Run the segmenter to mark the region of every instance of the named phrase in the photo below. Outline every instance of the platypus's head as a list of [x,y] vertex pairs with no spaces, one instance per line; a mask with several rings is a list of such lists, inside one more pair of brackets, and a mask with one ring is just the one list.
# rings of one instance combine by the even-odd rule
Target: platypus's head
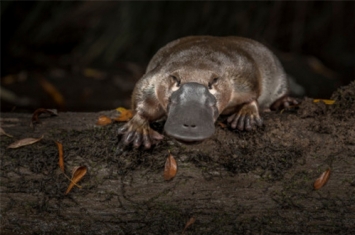
[[200,142],[212,136],[215,130],[214,122],[220,114],[217,107],[217,99],[209,90],[207,86],[194,82],[183,83],[176,91],[171,94],[169,101],[167,112],[167,120],[164,127],[166,134],[184,143],[193,143]]

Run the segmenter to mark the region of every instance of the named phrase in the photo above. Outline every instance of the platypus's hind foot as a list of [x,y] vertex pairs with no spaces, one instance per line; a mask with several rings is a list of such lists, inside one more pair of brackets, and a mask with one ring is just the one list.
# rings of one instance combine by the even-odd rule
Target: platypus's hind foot
[[300,103],[296,98],[291,97],[287,96],[283,96],[277,100],[271,105],[270,109],[273,110],[287,109],[292,106],[297,105]]
[[157,143],[161,140],[163,139],[163,135],[162,135],[155,131],[150,128],[149,123],[149,122],[141,117],[137,114],[136,114],[130,121],[118,129],[118,135],[122,135],[121,141],[120,144],[127,145],[133,144],[133,145],[136,149],[142,145],[147,149],[148,149],[153,145]]
[[227,121],[233,129],[237,128],[242,131],[247,129],[247,131],[252,130],[254,126],[262,126],[262,120],[259,114],[258,105],[256,101],[252,101],[251,103],[245,104],[235,113],[228,117]]

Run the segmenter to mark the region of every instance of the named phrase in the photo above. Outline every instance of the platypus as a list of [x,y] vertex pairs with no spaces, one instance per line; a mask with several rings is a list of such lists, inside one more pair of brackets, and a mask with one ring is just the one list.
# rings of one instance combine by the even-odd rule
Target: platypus
[[150,123],[166,117],[164,128],[165,134],[172,137],[181,142],[190,143],[200,142],[212,136],[215,130],[215,123],[219,115],[230,115],[227,120],[231,128],[242,130],[251,130],[256,126],[262,126],[262,120],[260,116],[260,111],[281,106],[287,107],[291,104],[297,104],[296,100],[288,96],[288,81],[280,62],[272,52],[262,44],[251,39],[240,37],[191,36],[175,40],[162,47],[153,57],[149,63],[145,73],[135,86],[132,96],[132,102],[133,118],[118,130],[118,134],[122,136],[121,141],[125,145],[131,144],[135,147],[143,146],[149,148],[163,138],[163,135],[150,128]]

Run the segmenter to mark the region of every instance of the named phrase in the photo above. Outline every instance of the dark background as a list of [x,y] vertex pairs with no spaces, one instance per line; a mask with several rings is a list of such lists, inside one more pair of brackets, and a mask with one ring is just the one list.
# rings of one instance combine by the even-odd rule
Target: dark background
[[210,35],[221,36],[236,35],[252,38],[263,43],[272,49],[280,59],[286,70],[302,88],[298,94],[316,98],[328,98],[337,87],[349,84],[355,77],[355,2],[346,1],[323,2],[311,1],[288,2],[284,1],[268,2],[132,2],[104,1],[16,2],[5,2],[1,1],[1,111],[20,111],[31,112],[38,107],[55,108],[65,111],[95,111],[111,109],[121,106],[129,106],[131,92],[136,81],[141,77],[150,58],[160,47],[177,38],[189,35]]

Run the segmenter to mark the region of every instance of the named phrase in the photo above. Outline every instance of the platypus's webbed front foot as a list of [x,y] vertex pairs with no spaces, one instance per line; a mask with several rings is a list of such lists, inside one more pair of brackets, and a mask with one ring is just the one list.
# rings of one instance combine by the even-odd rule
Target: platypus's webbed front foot
[[132,145],[137,148],[141,146],[142,145],[147,149],[151,148],[150,147],[158,142],[163,139],[163,135],[162,135],[155,131],[150,128],[148,120],[142,117],[138,114],[135,114],[131,120],[118,129],[118,135],[122,135],[121,142],[121,144],[126,145],[134,144]]
[[259,114],[259,112],[258,105],[256,101],[252,101],[252,102],[245,104],[238,110],[235,113],[228,117],[227,121],[233,129],[237,128],[242,131],[247,129],[247,131],[252,130],[254,126],[262,126],[262,120]]

